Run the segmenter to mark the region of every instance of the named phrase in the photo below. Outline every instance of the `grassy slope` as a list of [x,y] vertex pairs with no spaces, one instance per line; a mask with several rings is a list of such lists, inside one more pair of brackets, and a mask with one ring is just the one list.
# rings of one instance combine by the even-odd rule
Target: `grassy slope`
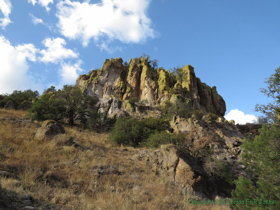
[[[0,177],[2,188],[0,191],[0,209],[21,209],[25,204],[18,199],[25,194],[31,195],[35,201],[30,205],[39,207],[39,209],[50,209],[50,204],[62,209],[183,209],[194,208],[195,205],[187,204],[188,199],[193,198],[191,193],[182,191],[179,187],[168,181],[164,175],[158,176],[143,162],[135,162],[130,158],[139,151],[139,149],[120,147],[111,144],[107,134],[100,134],[74,127],[65,127],[67,134],[71,135],[81,147],[67,146],[59,146],[53,141],[38,141],[34,140],[35,133],[40,124],[32,122],[24,117],[26,113],[22,111],[4,110],[0,110],[0,171],[7,171],[9,175]],[[110,166],[119,171],[119,173],[98,174],[98,168]],[[227,206],[214,205],[210,206],[199,205],[197,209],[228,209]]]

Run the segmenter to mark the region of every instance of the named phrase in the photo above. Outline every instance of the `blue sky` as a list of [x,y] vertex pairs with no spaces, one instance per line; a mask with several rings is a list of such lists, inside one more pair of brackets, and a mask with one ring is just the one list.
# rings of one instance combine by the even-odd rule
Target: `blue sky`
[[168,69],[189,64],[194,66],[196,75],[204,82],[211,86],[216,86],[219,93],[223,96],[227,105],[227,119],[232,118],[240,123],[251,122],[261,113],[255,113],[254,108],[256,104],[266,104],[269,100],[260,92],[260,88],[266,87],[264,80],[272,74],[280,65],[280,18],[279,14],[280,0],[186,0],[177,1],[165,0],[37,0],[0,0],[0,93],[10,93],[14,90],[21,90],[32,89],[41,92],[52,84],[59,88],[66,84],[74,84],[77,77],[93,69],[100,68],[106,58],[122,57],[124,61],[140,56],[144,53],[150,55],[151,59],[157,59],[159,66]]

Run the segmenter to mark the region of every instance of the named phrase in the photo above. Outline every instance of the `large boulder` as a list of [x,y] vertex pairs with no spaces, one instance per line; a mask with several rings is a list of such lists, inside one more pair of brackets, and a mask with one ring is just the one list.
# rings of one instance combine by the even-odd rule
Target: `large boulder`
[[66,133],[64,127],[60,124],[52,120],[47,120],[43,122],[42,125],[37,131],[35,135],[35,139],[38,140],[45,140],[43,139],[49,140],[55,137],[57,135]]

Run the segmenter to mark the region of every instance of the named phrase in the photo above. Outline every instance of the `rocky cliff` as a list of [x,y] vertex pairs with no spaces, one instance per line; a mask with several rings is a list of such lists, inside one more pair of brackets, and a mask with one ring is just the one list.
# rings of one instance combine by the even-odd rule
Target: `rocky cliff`
[[129,64],[123,64],[122,58],[112,59],[106,59],[101,69],[97,70],[93,70],[87,75],[81,75],[77,80],[76,85],[82,89],[82,91],[99,99],[98,108],[100,112],[112,117],[117,117],[123,115],[133,115],[138,114],[143,115],[143,111],[132,106],[131,99],[137,101],[145,105],[146,110],[156,110],[156,108],[165,105],[167,101],[176,104],[182,104],[189,110],[201,110],[205,113],[210,112],[224,117],[226,106],[222,97],[218,94],[215,86],[211,88],[195,76],[194,68],[189,64],[180,69],[180,75],[161,68],[156,69],[151,66],[151,61],[147,58],[142,57],[140,58],[130,59]]

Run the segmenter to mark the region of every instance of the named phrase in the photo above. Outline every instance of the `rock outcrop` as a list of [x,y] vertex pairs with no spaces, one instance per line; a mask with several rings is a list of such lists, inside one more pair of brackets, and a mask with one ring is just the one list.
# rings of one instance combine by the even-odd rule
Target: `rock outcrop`
[[35,139],[37,140],[41,140],[45,139],[49,140],[60,134],[64,134],[65,132],[65,131],[64,127],[60,124],[52,120],[47,120],[43,122],[41,127],[39,128],[38,129],[35,135]]
[[190,110],[201,110],[205,113],[211,112],[220,116],[224,116],[226,110],[226,106],[222,97],[218,94],[215,86],[211,88],[196,77],[192,66],[188,65],[180,69],[180,78],[169,71],[162,68],[155,69],[151,66],[148,58],[141,58],[131,59],[128,65],[124,65],[122,58],[112,59],[106,59],[101,69],[97,70],[93,70],[87,75],[81,75],[77,80],[76,85],[85,93],[98,98],[99,100],[98,106],[99,112],[103,113],[111,117],[115,117],[120,111],[124,111],[123,115],[136,113],[140,111],[131,106],[130,99],[135,98],[140,102],[144,103],[147,108],[151,110],[162,105],[167,101],[174,103],[181,103],[187,105]]
[[221,117],[208,113],[199,119],[196,115],[186,119],[175,116],[170,122],[171,126],[175,132],[182,135],[183,141],[176,146],[172,145],[162,145],[160,149],[154,150],[144,149],[131,158],[135,161],[144,161],[149,165],[156,174],[165,174],[170,180],[183,187],[192,189],[199,196],[208,199],[215,199],[216,195],[224,198],[229,197],[233,187],[233,180],[238,178],[240,175],[247,176],[244,170],[245,167],[239,157],[242,151],[240,145],[243,137],[236,127],[225,120]]

